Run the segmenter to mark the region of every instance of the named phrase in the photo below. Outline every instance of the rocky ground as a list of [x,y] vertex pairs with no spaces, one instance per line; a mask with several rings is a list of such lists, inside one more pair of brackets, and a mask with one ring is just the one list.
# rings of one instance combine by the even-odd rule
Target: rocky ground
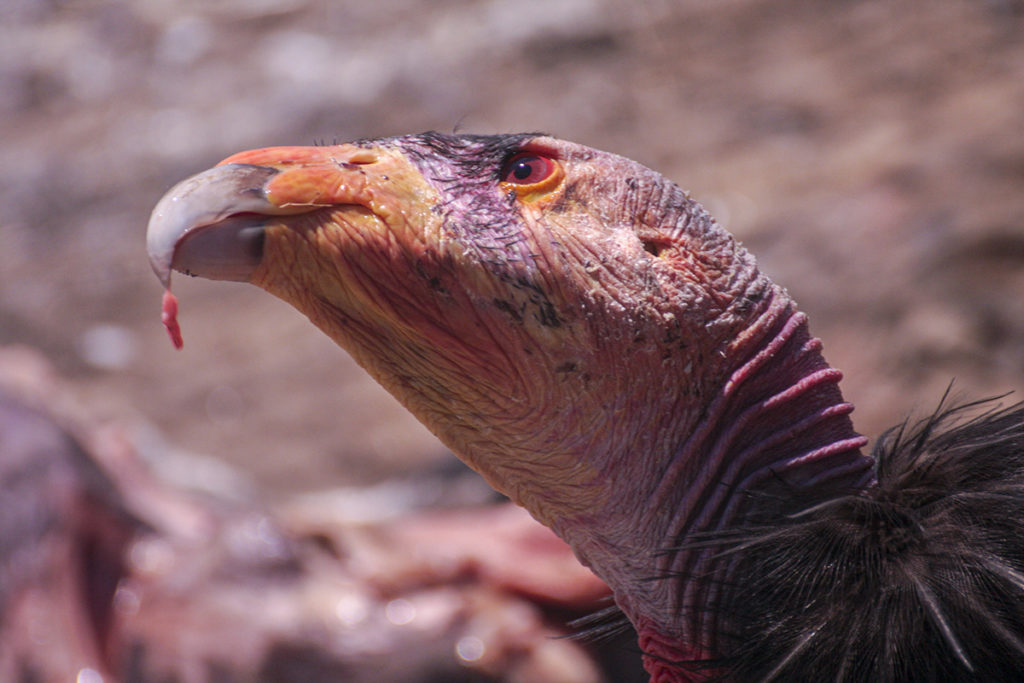
[[150,208],[169,185],[239,149],[455,128],[477,132],[540,130],[638,158],[687,187],[758,254],[764,268],[796,295],[825,343],[829,360],[847,372],[846,395],[858,405],[857,425],[871,437],[912,410],[930,409],[950,380],[969,397],[1002,393],[1024,387],[1024,16],[1019,2],[974,0],[813,2],[544,0],[329,2],[310,0],[170,1],[136,2],[7,0],[0,10],[0,240],[0,343],[32,345],[50,357],[100,419],[129,421],[149,450],[174,449],[241,464],[261,486],[279,493],[337,484],[364,484],[446,462],[446,451],[299,315],[251,287],[178,280],[187,348],[175,353],[159,324],[159,288],[146,263],[142,237]]

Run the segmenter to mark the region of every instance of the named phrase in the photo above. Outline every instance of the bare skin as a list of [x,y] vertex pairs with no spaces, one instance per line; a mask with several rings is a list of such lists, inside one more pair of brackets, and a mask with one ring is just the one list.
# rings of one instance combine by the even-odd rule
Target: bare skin
[[837,384],[841,375],[825,363],[803,317],[784,291],[759,272],[753,258],[676,185],[633,161],[574,144],[532,135],[479,137],[426,134],[328,147],[268,149],[242,153],[170,190],[150,223],[149,249],[156,274],[169,287],[171,269],[215,279],[248,280],[297,307],[347,351],[470,466],[567,541],[580,559],[613,589],[617,603],[637,628],[649,671],[655,681],[700,680],[704,673],[676,665],[715,656],[717,584],[699,577],[727,578],[729,564],[706,550],[679,547],[696,534],[725,531],[758,515],[789,512],[772,494],[785,490],[856,491],[873,485],[872,460],[859,452],[865,440],[854,432]]

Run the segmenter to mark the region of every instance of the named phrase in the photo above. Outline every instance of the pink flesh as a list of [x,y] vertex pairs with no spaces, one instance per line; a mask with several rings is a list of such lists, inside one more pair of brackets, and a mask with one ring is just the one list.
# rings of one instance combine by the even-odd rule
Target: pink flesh
[[162,300],[162,322],[169,334],[174,347],[179,350],[183,348],[183,339],[177,319],[178,305],[178,301],[169,289],[164,292]]

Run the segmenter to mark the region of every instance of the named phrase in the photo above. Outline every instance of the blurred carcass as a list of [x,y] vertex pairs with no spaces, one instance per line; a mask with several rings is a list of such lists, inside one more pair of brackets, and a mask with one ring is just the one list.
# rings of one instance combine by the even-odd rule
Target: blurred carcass
[[608,589],[577,562],[564,544],[515,506],[503,505],[411,513],[383,521],[357,523],[344,519],[324,493],[271,508],[252,501],[186,490],[166,483],[145,466],[122,428],[90,425],[41,357],[27,349],[0,349],[0,681],[181,681],[534,681],[577,683],[632,679],[626,671],[640,671],[637,655],[624,649],[598,656],[578,641],[562,638],[567,620],[594,610]]

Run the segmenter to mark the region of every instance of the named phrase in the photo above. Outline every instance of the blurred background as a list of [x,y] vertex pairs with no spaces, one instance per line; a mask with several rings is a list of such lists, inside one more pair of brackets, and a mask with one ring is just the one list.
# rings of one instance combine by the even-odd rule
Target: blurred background
[[361,486],[451,465],[450,454],[298,313],[252,287],[176,278],[186,349],[174,352],[159,321],[160,288],[147,263],[143,237],[150,209],[169,186],[241,149],[384,136],[427,130],[478,132],[541,131],[636,158],[689,189],[759,257],[762,267],[801,302],[832,363],[846,372],[845,393],[858,407],[854,422],[870,438],[913,411],[930,411],[952,378],[963,396],[986,396],[1024,388],[1024,5],[1012,0],[848,1],[779,0],[439,0],[433,1],[201,0],[2,0],[0,24],[0,344],[32,346],[50,359],[94,418],[126,425],[144,453],[192,454],[193,476],[198,462],[235,464],[269,497],[338,485]]

